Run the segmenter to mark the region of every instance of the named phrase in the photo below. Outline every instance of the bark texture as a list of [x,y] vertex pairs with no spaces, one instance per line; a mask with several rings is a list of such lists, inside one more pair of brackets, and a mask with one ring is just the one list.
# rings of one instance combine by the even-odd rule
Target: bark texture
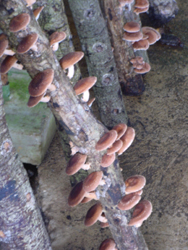
[[97,82],[93,87],[95,94],[97,104],[102,122],[109,128],[111,128],[115,125],[121,122],[127,123],[127,116],[123,100],[122,99],[122,93],[120,88],[116,66],[109,37],[107,28],[100,7],[98,0],[93,1],[91,0],[87,1],[83,0],[79,1],[75,0],[68,0],[69,4],[80,40],[85,55],[88,68],[89,74],[98,78]]
[[173,18],[174,18],[177,13],[178,13],[178,9],[179,9],[176,1],[174,0],[149,0],[150,4],[149,14],[152,19],[157,19],[158,25],[158,26],[168,22],[169,21]]
[[117,67],[119,80],[122,90],[123,94],[128,95],[141,95],[145,89],[143,80],[141,75],[136,74],[133,69],[132,65],[130,63],[130,59],[136,56],[135,55],[131,42],[128,42],[122,39],[124,31],[122,26],[128,21],[136,21],[140,23],[139,17],[131,11],[125,10],[119,7],[119,3],[118,0],[102,0],[101,3],[103,12],[106,18],[111,38],[112,47],[114,48],[114,55]]
[[27,250],[31,249],[36,250],[42,249],[46,250],[50,250],[51,248],[48,236],[39,210],[36,203],[35,198],[30,185],[27,174],[22,164],[19,159],[11,140],[5,119],[5,115],[3,105],[2,88],[1,79],[0,82],[0,173],[1,171],[0,180],[0,249],[13,250]]
[[[95,144],[101,136],[107,129],[93,117],[88,106],[80,102],[79,98],[74,93],[72,86],[62,70],[54,53],[49,46],[49,42],[40,28],[33,15],[30,9],[26,8],[26,4],[24,1],[16,0],[0,1],[0,12],[2,13],[0,17],[0,27],[7,36],[8,36],[11,46],[16,47],[22,38],[33,32],[37,32],[39,36],[37,43],[37,51],[29,51],[23,55],[15,53],[16,55],[32,77],[38,73],[38,72],[48,68],[53,68],[55,73],[53,83],[58,88],[54,91],[49,93],[51,96],[49,106],[57,121],[66,131],[66,132],[75,145],[78,146],[81,153],[87,154],[87,161],[91,163],[92,171],[101,169],[103,172],[106,179],[106,184],[96,190],[99,197],[110,225],[111,231],[119,249],[124,250],[146,250],[148,249],[140,231],[133,227],[127,227],[127,222],[130,217],[130,213],[124,211],[120,211],[117,207],[118,202],[125,193],[125,188],[124,181],[121,174],[117,160],[109,167],[105,169],[99,166],[100,164],[102,153],[95,150]],[[9,30],[9,24],[11,19],[18,14],[23,12],[30,14],[31,20],[26,29],[12,34]]]

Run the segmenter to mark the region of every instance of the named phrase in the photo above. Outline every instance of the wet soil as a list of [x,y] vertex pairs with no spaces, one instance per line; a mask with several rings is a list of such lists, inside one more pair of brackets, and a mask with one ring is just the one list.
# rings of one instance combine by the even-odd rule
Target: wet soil
[[[188,108],[188,29],[187,20],[188,2],[182,0],[177,1],[180,9],[179,14],[168,25],[174,36],[178,36],[185,47],[172,47],[158,43],[154,45],[150,46],[148,53],[151,65],[151,70],[148,74],[144,76],[145,84],[145,91],[143,95],[139,97],[124,97],[124,99],[129,118],[129,125],[136,129],[136,137],[131,147],[119,158],[125,180],[129,176],[135,174],[141,174],[145,176],[147,180],[147,184],[144,189],[143,198],[149,199],[153,205],[153,212],[149,219],[140,227],[150,250],[188,250],[188,116],[187,112]],[[38,199],[43,212],[48,231],[51,238],[53,250],[98,250],[103,239],[110,237],[110,233],[109,229],[101,229],[99,224],[86,228],[83,223],[86,212],[93,203],[83,204],[71,209],[67,204],[67,198],[71,188],[69,179],[65,174],[66,163],[58,136],[56,135],[51,145],[43,163],[38,167],[39,182]]]

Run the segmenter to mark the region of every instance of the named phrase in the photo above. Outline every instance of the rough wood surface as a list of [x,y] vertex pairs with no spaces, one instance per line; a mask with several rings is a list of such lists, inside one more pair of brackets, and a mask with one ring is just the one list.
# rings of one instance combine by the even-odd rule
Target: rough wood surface
[[[97,152],[95,149],[95,144],[101,136],[107,129],[99,122],[94,117],[86,104],[82,104],[74,92],[72,86],[62,70],[54,53],[49,46],[49,42],[40,28],[33,15],[30,9],[26,8],[26,5],[24,1],[14,0],[0,1],[0,12],[2,13],[0,17],[0,27],[7,36],[8,36],[10,44],[15,48],[23,37],[30,33],[35,32],[39,35],[37,43],[37,51],[29,51],[23,55],[15,54],[28,71],[32,78],[38,72],[48,68],[53,68],[55,73],[53,83],[57,87],[56,91],[51,92],[51,98],[49,106],[59,124],[63,126],[70,138],[76,146],[78,146],[81,153],[87,154],[88,160],[91,164],[93,170],[102,169],[108,184],[98,189],[98,195],[105,211],[106,216],[109,222],[111,231],[119,249],[124,250],[146,250],[148,249],[141,233],[136,228],[127,226],[127,222],[130,217],[130,213],[117,209],[117,204],[121,198],[125,193],[125,188],[124,181],[121,174],[117,160],[109,167],[106,169],[101,168],[100,164],[102,153]],[[16,33],[11,33],[9,30],[9,24],[11,19],[18,14],[23,12],[30,14],[31,20],[26,29]]]
[[12,143],[7,127],[3,105],[2,86],[0,79],[0,173],[1,171],[0,180],[0,249],[13,250],[27,250],[31,249],[36,250],[42,249],[47,250],[51,250],[49,239],[39,210],[36,203],[34,195],[29,182],[27,174]]
[[75,24],[85,56],[88,68],[89,74],[98,78],[97,82],[93,87],[101,119],[105,126],[111,128],[115,125],[121,122],[127,123],[127,116],[124,104],[122,100],[122,94],[121,89],[119,83],[117,71],[108,32],[99,4],[97,0],[93,1],[91,0],[87,1],[83,0],[79,1],[75,0],[68,0],[69,4],[74,20]]

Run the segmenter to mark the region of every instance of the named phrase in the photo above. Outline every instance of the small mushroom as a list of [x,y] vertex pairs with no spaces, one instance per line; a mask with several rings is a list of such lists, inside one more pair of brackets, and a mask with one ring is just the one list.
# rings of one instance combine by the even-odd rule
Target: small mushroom
[[30,21],[30,15],[27,13],[22,13],[12,18],[11,22],[10,20],[9,28],[11,32],[17,32],[21,30],[24,30],[29,23]]
[[74,73],[74,64],[75,64],[81,60],[83,58],[84,54],[82,51],[78,51],[76,52],[71,52],[61,58],[59,62],[60,62],[61,67],[65,70],[68,69],[68,73],[67,76],[71,79],[73,77]]
[[34,10],[33,9],[33,13],[34,15],[36,20],[38,20],[39,17],[44,7],[45,6],[39,6],[39,7]]
[[60,32],[57,31],[51,34],[49,39],[50,43],[50,47],[51,46],[53,51],[57,51],[59,47],[59,43],[63,41],[66,37],[66,33],[62,31]]
[[161,38],[161,36],[159,32],[155,29],[151,27],[145,26],[143,28],[142,26],[142,31],[144,35],[148,36],[147,41],[148,39],[149,44],[151,45],[153,44]]
[[117,155],[121,155],[124,151],[128,149],[132,143],[135,137],[135,130],[133,128],[129,127],[128,127],[126,131],[122,137],[121,136],[122,143],[123,141],[123,146],[121,148],[117,153],[119,154]]
[[116,140],[112,145],[112,146],[107,149],[107,155],[109,155],[115,153],[120,150],[120,149],[123,145],[123,142],[119,139],[120,140]]
[[74,86],[74,90],[77,96],[78,95],[83,94],[82,99],[82,101],[87,102],[89,99],[90,94],[89,93],[89,89],[96,83],[97,79],[97,77],[93,76],[93,77],[91,76],[89,77],[83,78],[78,81]]
[[52,69],[47,69],[41,72],[40,72],[36,75],[35,76],[30,83],[28,88],[30,96],[36,97],[41,95],[46,92],[47,89],[54,91],[56,89],[55,85],[52,85],[52,83],[54,76],[54,70]]
[[31,49],[35,51],[37,51],[37,49],[36,42],[38,38],[38,34],[37,33],[33,33],[31,34],[30,34],[23,38],[21,42],[19,44],[17,48],[17,52],[21,54],[25,53]]
[[119,123],[121,124],[118,124],[112,128],[112,130],[116,130],[118,134],[117,138],[115,139],[117,140],[121,138],[126,131],[127,129],[127,125],[123,123]]
[[115,141],[117,139],[117,135],[118,135],[116,131],[117,130],[111,130],[109,131],[103,135],[97,143],[95,147],[96,150],[98,151],[102,151],[106,149],[112,145]]
[[151,215],[152,211],[152,205],[150,201],[146,200],[143,200],[136,205],[132,215],[131,219],[128,224],[128,226],[132,226],[139,227],[141,226],[144,220],[145,220]]
[[145,40],[142,39],[136,42],[132,45],[134,50],[134,51],[141,50],[147,50],[148,49],[150,44],[149,43],[148,39],[143,39]]
[[124,30],[130,33],[133,33],[141,31],[140,30],[140,24],[139,23],[134,21],[129,21],[131,22],[127,22],[123,27]]
[[49,95],[45,95],[45,93],[42,94],[42,95],[35,97],[30,96],[28,101],[27,106],[31,108],[32,107],[36,106],[39,102],[45,102],[43,103],[49,102],[51,97]]
[[130,194],[123,196],[119,203],[118,204],[118,208],[121,210],[126,210],[124,211],[131,209],[140,201],[141,197],[141,196],[136,193],[130,193]]
[[146,182],[146,178],[144,176],[140,175],[135,175],[133,176],[132,176],[127,179],[126,178],[125,184],[126,188],[125,193],[128,194],[136,192],[142,189],[143,189],[144,185],[145,187]]
[[110,166],[115,160],[115,153],[113,153],[109,155],[108,154],[104,154],[102,157],[102,159],[100,165],[105,168]]
[[113,239],[109,238],[109,239],[104,240],[101,244],[99,248],[99,250],[117,250],[115,241]]
[[21,69],[24,67],[22,66],[21,64],[19,65],[23,67],[21,67],[20,68],[16,66],[19,64],[16,65],[17,59],[15,56],[10,56],[8,55],[3,61],[1,65],[0,73],[4,74],[8,72],[13,66],[16,68]]
[[144,12],[148,11],[149,7],[144,7],[146,8],[135,8],[133,12],[138,15],[141,13],[146,13]]
[[68,175],[72,175],[79,171],[81,169],[87,170],[90,169],[90,164],[85,164],[87,157],[88,156],[80,153],[77,153],[73,155],[69,161],[67,166],[66,169],[66,174]]
[[102,206],[100,202],[98,202],[89,209],[86,215],[84,224],[86,225],[84,226],[91,226],[97,222],[97,220],[98,220],[105,223],[106,221],[107,223],[107,220],[105,216],[102,216],[103,210]]
[[134,72],[138,74],[142,74],[146,73],[150,71],[151,67],[149,64],[150,63],[145,62],[142,66],[143,67],[139,68],[138,67],[134,69]]
[[139,32],[130,33],[128,32],[124,32],[123,37],[124,40],[132,42],[138,41],[142,39],[143,37],[143,35],[141,31],[137,31]]
[[83,188],[83,182],[78,182],[80,183],[77,183],[71,191],[68,198],[68,205],[72,207],[73,207],[77,205],[82,202],[82,199],[83,201],[84,197],[87,197],[93,199],[98,199],[95,193],[91,192],[93,193],[86,192]]
[[86,192],[90,192],[95,190],[98,186],[99,185],[104,185],[105,183],[105,182],[103,179],[102,181],[103,173],[102,171],[96,171],[91,173],[85,178],[85,180],[83,182],[83,188]]

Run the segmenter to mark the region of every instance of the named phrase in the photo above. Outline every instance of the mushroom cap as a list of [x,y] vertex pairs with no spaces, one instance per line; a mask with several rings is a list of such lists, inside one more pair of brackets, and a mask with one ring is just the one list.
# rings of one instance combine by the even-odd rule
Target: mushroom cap
[[94,190],[98,187],[99,184],[102,179],[103,175],[103,172],[101,171],[97,171],[93,172],[87,176],[83,182],[83,188],[86,192],[90,192]]
[[97,203],[90,208],[87,213],[85,219],[85,223],[84,221],[85,226],[92,226],[98,219],[101,215],[103,211],[103,210],[102,206],[100,202]]
[[29,85],[28,89],[31,96],[36,97],[41,95],[47,90],[48,86],[52,83],[54,75],[54,70],[52,69],[47,69],[43,71],[38,73],[32,80]]
[[130,194],[123,196],[119,203],[118,204],[118,208],[121,210],[127,210],[131,209],[140,201],[141,197],[141,196],[135,193],[130,193]]
[[99,248],[99,250],[115,250],[116,244],[114,240],[110,238],[105,240],[101,243],[101,244]]
[[0,58],[4,53],[4,52],[8,46],[8,41],[7,37],[3,34],[1,34],[0,37]]
[[144,176],[140,175],[135,175],[133,176],[132,176],[127,179],[126,179],[125,183],[126,187],[126,191],[125,189],[126,194],[128,194],[136,192],[142,189],[143,189],[144,185],[145,187],[146,182],[146,178]]
[[109,155],[114,153],[120,150],[120,149],[123,145],[123,143],[120,139],[116,141],[115,141],[110,148],[107,149],[107,154]]
[[116,139],[116,140],[120,139],[122,135],[126,132],[127,128],[127,125],[123,123],[119,123],[121,124],[118,124],[112,128],[112,130],[116,130],[118,134],[117,138]]
[[140,31],[140,24],[139,23],[134,21],[132,21],[125,23],[125,25],[123,27],[124,30],[130,33],[132,33]]
[[150,201],[146,200],[143,200],[136,205],[131,218],[130,222],[127,224],[130,226],[140,226],[144,220],[145,220],[151,215],[152,211],[152,205]]
[[140,56],[136,56],[136,57],[131,59],[130,62],[133,64],[138,62],[139,64],[143,64],[144,63],[143,59],[144,58]]
[[12,20],[10,22],[9,27],[11,32],[17,32],[23,29],[29,24],[30,20],[30,15],[27,13],[22,13],[12,18]]
[[136,0],[135,3],[134,7],[139,8],[143,8],[141,9],[148,7],[149,7],[149,1],[147,0]]
[[66,33],[62,31],[58,32],[58,31],[54,32],[50,35],[49,41],[50,39],[50,46],[51,46],[56,43],[58,43],[62,41],[66,38]]
[[97,81],[97,77],[93,76],[88,77],[84,78],[83,78],[78,81],[75,85],[74,88],[76,95],[79,95],[90,89],[96,82]]
[[92,200],[92,198],[86,197],[84,197],[81,202],[82,204],[87,203]]
[[38,38],[38,34],[37,33],[34,33],[30,34],[23,38],[21,42],[19,44],[17,48],[17,52],[21,54],[24,53],[26,53],[36,42]]
[[149,43],[148,39],[146,39],[144,40],[142,39],[136,42],[132,45],[134,50],[147,50],[149,47],[150,43]]
[[143,29],[142,30],[143,34],[148,36],[147,41],[148,39],[149,44],[151,45],[153,44],[161,38],[161,36],[159,32],[153,28],[151,27],[145,26],[141,28]]
[[[42,95],[35,97],[30,96],[28,101],[27,106],[31,108],[32,107],[36,106],[40,101],[44,101],[44,92]],[[49,101],[50,100],[50,96],[45,96],[45,100],[46,98],[45,102]]]
[[38,19],[40,14],[44,7],[45,6],[40,6],[34,10],[33,9],[33,13],[36,19]]
[[133,12],[137,14],[137,15],[141,13],[143,13],[147,11],[148,11],[149,7],[144,7],[146,8],[135,8]]
[[99,140],[96,145],[95,148],[98,151],[102,151],[106,149],[112,145],[115,141],[117,139],[117,135],[118,135],[116,131],[117,130],[111,130],[107,132],[99,139]]
[[6,56],[1,65],[0,73],[4,74],[8,72],[17,61],[17,58],[14,56]]
[[84,197],[86,192],[84,191],[83,186],[83,182],[80,182],[76,184],[71,191],[68,198],[68,205],[72,207],[76,206],[77,205],[82,201]]
[[104,154],[102,157],[102,159],[100,165],[103,167],[109,167],[115,160],[115,153],[113,153],[109,155],[108,154]]
[[76,154],[72,156],[68,163],[68,164],[66,168],[66,174],[68,175],[72,175],[79,171],[85,163],[87,158],[87,155],[82,154],[80,153],[76,153]]
[[71,66],[72,66],[82,59],[84,55],[85,54],[81,51],[77,51],[75,52],[71,52],[61,58],[59,62],[60,62],[60,64],[63,69],[67,69]]
[[128,127],[126,131],[122,137],[121,138],[122,142],[123,140],[123,144],[122,148],[118,151],[118,155],[120,155],[126,150],[127,150],[132,143],[135,137],[135,130],[133,128],[129,127]]
[[146,61],[142,66],[141,68],[135,68],[134,71],[138,74],[142,74],[146,73],[150,71],[151,67]]
[[142,39],[143,37],[143,35],[141,31],[136,32],[132,33],[127,32],[125,31],[123,35],[123,39],[127,41],[138,41]]

